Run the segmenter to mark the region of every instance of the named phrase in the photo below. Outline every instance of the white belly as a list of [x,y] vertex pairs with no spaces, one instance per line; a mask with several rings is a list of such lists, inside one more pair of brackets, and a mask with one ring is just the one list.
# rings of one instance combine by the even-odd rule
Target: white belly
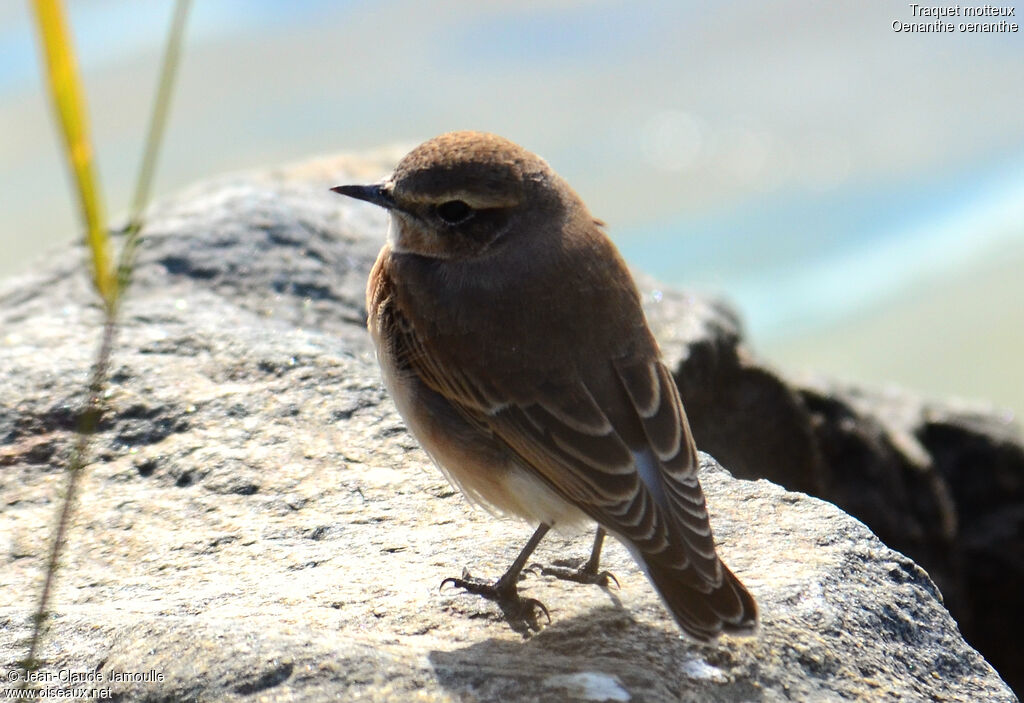
[[515,515],[533,524],[546,523],[563,532],[574,532],[585,528],[591,522],[586,515],[555,492],[529,469],[502,443],[471,425],[442,397],[428,388],[416,377],[398,369],[371,322],[370,327],[385,385],[412,434],[452,484],[464,494],[470,502],[494,514]]

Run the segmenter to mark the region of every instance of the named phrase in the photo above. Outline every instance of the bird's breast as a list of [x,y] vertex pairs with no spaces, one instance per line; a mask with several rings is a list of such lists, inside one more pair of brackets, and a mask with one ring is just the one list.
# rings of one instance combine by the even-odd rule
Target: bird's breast
[[452,484],[462,492],[470,502],[493,513],[518,516],[533,524],[542,522],[567,530],[576,530],[588,523],[588,517],[556,493],[531,471],[525,469],[520,459],[490,433],[471,423],[442,395],[425,384],[412,366],[403,361],[403,351],[396,327],[400,316],[389,252],[385,246],[372,272],[367,288],[368,328],[374,345],[384,384],[411,433]]

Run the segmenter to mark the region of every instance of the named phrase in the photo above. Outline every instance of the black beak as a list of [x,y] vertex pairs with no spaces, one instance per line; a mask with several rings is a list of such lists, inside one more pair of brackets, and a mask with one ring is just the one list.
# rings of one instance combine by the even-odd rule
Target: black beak
[[389,190],[383,184],[365,185],[344,185],[331,188],[334,192],[371,203],[387,209],[393,209],[397,206]]

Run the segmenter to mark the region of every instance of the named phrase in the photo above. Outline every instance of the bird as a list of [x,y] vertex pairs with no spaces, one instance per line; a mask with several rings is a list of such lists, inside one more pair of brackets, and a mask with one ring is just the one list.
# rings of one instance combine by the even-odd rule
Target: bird
[[708,643],[723,633],[752,634],[759,624],[756,600],[718,556],[698,472],[697,450],[677,389],[644,316],[639,291],[621,255],[578,194],[540,157],[502,136],[461,130],[440,135],[413,148],[382,183],[334,186],[334,192],[382,207],[391,215],[385,242],[372,269],[366,291],[367,324],[385,385],[413,436],[456,488],[471,502],[495,514],[518,517],[538,527],[510,568],[494,583],[472,578],[468,573],[442,581],[497,601],[506,614],[540,609],[551,620],[542,602],[520,596],[516,585],[531,554],[550,528],[579,529],[597,523],[591,558],[576,572],[562,576],[583,582],[607,584],[608,573],[599,571],[600,552],[606,533],[624,543],[685,635]]

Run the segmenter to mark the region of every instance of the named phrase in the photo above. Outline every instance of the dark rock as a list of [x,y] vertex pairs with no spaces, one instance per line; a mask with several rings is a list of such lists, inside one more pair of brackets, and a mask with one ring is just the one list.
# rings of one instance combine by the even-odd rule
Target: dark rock
[[[875,391],[819,379],[786,379],[746,349],[736,317],[724,308],[675,292],[658,290],[659,303],[648,308],[654,324],[664,332],[659,338],[674,366],[676,378],[698,445],[721,461],[738,478],[767,478],[788,488],[824,498],[865,522],[884,543],[910,556],[931,574],[968,641],[977,646],[1017,690],[1024,690],[1024,646],[1018,638],[1024,624],[1024,566],[1024,436],[1011,414],[958,401],[930,402],[898,390]],[[655,284],[644,280],[645,290],[655,290]]]
[[[722,555],[759,599],[764,621],[757,638],[724,638],[714,647],[684,641],[625,550],[610,543],[605,561],[623,587],[607,592],[530,574],[521,587],[550,608],[553,624],[525,640],[486,601],[436,587],[467,565],[480,575],[499,575],[529,534],[529,527],[470,510],[413,443],[382,389],[364,329],[362,287],[386,226],[382,214],[327,193],[326,186],[386,173],[389,160],[338,159],[272,173],[231,177],[204,184],[154,209],[114,355],[108,407],[85,478],[57,586],[42,670],[100,671],[119,700],[593,700],[682,701],[888,699],[1013,702],[1014,696],[983,658],[964,642],[927,573],[834,506],[764,481],[736,480],[705,456],[702,477]],[[1010,429],[1000,436],[1001,460],[989,463],[987,415],[954,416],[928,405],[926,431],[905,436],[866,394],[855,403],[850,390],[788,384],[744,354],[735,317],[719,306],[644,285],[655,330],[679,370],[694,426],[705,447],[741,476],[763,475],[810,492],[865,485],[909,515],[890,516],[892,532],[919,524],[916,541],[972,535],[961,553],[992,565],[990,549],[1009,559],[1020,536],[992,514],[1012,515],[1019,444]],[[23,655],[47,542],[64,478],[61,470],[94,350],[99,316],[75,251],[0,287],[0,359],[5,370],[0,406],[0,528],[11,544],[0,557],[0,664],[6,671]],[[911,446],[942,460],[939,475],[960,512],[958,490],[967,490],[977,523],[946,522],[919,461],[914,481],[879,463],[875,479],[857,482],[855,468],[828,464],[837,455],[829,437],[898,463]],[[539,561],[585,554],[588,540],[554,536],[540,545]],[[974,578],[989,584],[994,568]]]

